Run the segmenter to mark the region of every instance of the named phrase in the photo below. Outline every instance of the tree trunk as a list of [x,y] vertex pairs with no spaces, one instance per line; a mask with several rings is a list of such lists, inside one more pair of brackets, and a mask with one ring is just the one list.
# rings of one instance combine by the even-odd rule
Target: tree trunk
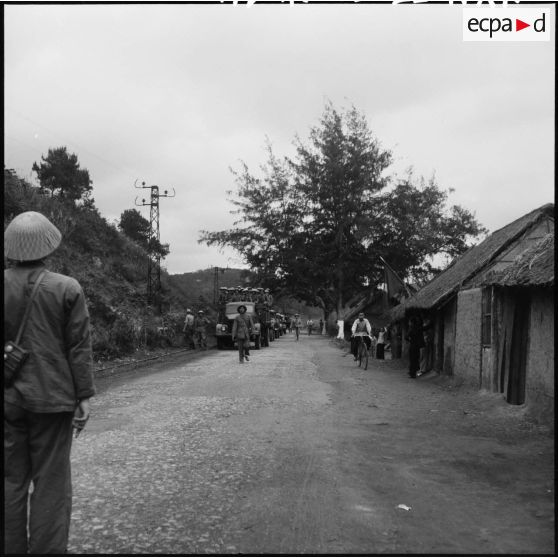
[[337,235],[337,248],[338,252],[337,259],[337,267],[336,271],[337,279],[337,320],[344,319],[341,315],[343,308],[343,297],[344,279],[342,250],[343,246],[343,223],[339,227]]

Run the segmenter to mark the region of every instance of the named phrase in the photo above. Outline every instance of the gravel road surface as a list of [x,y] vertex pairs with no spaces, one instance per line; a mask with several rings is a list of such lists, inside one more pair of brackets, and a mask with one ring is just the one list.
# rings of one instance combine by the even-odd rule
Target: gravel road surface
[[367,371],[361,370],[343,350],[327,337],[286,335],[260,351],[252,351],[251,361],[240,365],[236,351],[209,351],[192,355],[183,353],[119,377],[100,380],[92,417],[72,450],[74,500],[69,552],[75,554],[399,554],[554,554],[554,440],[550,432],[526,420],[524,408],[507,405],[499,396],[456,387],[450,379],[429,374],[414,381],[408,378],[401,361],[371,361]]

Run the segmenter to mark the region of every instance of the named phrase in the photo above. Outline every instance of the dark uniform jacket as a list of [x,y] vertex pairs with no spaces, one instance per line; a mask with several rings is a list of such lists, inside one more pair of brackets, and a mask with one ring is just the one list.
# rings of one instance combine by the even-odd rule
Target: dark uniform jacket
[[[92,368],[92,352],[89,316],[82,288],[75,279],[59,274],[47,271],[42,280],[35,297],[20,344],[30,354],[17,375],[13,385],[4,390],[4,400],[36,413],[71,412],[75,410],[78,400],[91,397],[95,393]],[[18,266],[4,271],[4,341],[14,341],[35,281],[44,266]]]
[[250,339],[250,331],[252,331],[254,327],[253,321],[251,316],[246,314],[240,314],[236,316],[233,322],[232,335],[233,338],[244,339]]

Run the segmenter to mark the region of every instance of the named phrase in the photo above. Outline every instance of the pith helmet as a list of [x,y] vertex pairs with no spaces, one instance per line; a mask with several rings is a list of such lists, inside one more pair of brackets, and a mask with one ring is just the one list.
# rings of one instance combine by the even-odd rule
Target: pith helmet
[[6,229],[4,235],[4,244],[5,256],[9,259],[17,261],[31,261],[40,259],[46,257],[57,249],[60,244],[62,236],[60,232],[43,214],[33,211],[29,211],[20,214],[13,219]]

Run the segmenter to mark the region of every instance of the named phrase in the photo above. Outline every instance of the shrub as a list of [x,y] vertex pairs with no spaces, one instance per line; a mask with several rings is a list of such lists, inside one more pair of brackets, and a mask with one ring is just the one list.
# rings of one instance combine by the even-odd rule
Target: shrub
[[126,318],[119,316],[112,325],[109,331],[109,338],[115,352],[120,356],[134,352],[138,344],[138,339],[132,323]]

